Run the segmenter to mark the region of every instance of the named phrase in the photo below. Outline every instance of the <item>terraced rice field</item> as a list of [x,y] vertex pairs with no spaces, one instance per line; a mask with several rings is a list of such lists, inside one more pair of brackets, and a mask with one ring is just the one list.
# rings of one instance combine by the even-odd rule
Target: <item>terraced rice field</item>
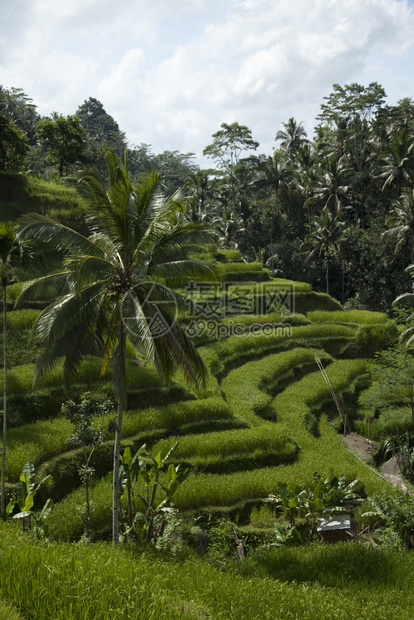
[[[356,311],[344,312],[333,299],[311,292],[308,284],[271,280],[261,284],[245,283],[229,286],[232,295],[262,294],[267,291],[289,291],[294,298],[293,305],[300,305],[302,313],[276,312],[267,315],[233,314],[224,318],[221,325],[239,325],[238,335],[230,331],[226,337],[204,339],[199,350],[210,372],[208,381],[199,391],[189,390],[180,376],[168,388],[160,385],[155,369],[131,357],[128,368],[130,408],[125,415],[123,427],[123,445],[138,448],[144,442],[157,452],[165,453],[178,441],[172,460],[188,465],[192,473],[176,495],[176,507],[183,511],[229,510],[259,501],[273,491],[278,482],[297,484],[310,481],[315,470],[325,475],[331,467],[351,478],[360,477],[369,493],[385,489],[386,483],[348,451],[340,433],[343,422],[334,405],[330,389],[314,361],[317,356],[324,365],[334,390],[342,400],[344,411],[351,423],[356,416],[357,397],[366,377],[367,363],[359,336],[379,326],[386,335],[394,329],[384,314]],[[59,365],[47,376],[41,390],[31,391],[35,365],[31,363],[13,364],[9,374],[9,404],[11,424],[6,469],[10,485],[17,480],[24,462],[31,459],[41,475],[54,474],[46,491],[57,500],[51,519],[62,539],[74,540],[82,534],[81,517],[62,520],[62,514],[74,513],[84,499],[75,471],[81,455],[67,444],[72,425],[60,415],[60,404],[66,397],[63,389],[63,367]],[[110,527],[110,494],[105,477],[111,466],[112,434],[108,433],[106,441],[96,453],[92,463],[100,477],[91,491],[94,508],[91,525],[100,536]],[[110,369],[104,381],[100,376],[100,360],[91,357],[83,363],[75,392],[90,390],[110,394]],[[9,312],[8,327],[16,333],[32,327],[39,310],[23,309]],[[107,423],[114,414],[109,414],[103,422]]]

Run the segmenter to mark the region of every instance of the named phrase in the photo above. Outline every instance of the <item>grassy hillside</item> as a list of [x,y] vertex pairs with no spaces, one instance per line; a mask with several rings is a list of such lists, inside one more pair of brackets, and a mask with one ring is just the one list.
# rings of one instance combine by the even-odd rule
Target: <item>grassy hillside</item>
[[[283,525],[283,517],[263,501],[283,483],[296,487],[313,484],[315,471],[325,478],[332,469],[349,482],[358,477],[362,495],[395,495],[394,489],[376,470],[348,450],[343,439],[344,415],[352,429],[362,429],[365,418],[358,406],[358,395],[369,384],[368,363],[374,352],[396,338],[396,325],[380,312],[344,311],[338,302],[327,295],[314,293],[308,284],[274,278],[259,263],[245,264],[237,252],[205,247],[201,256],[217,267],[219,279],[216,286],[185,291],[199,307],[223,315],[221,322],[193,316],[178,317],[188,328],[209,371],[208,382],[198,391],[188,388],[179,372],[169,386],[162,386],[154,367],[141,361],[128,346],[128,378],[129,408],[124,417],[122,445],[136,451],[144,442],[152,452],[165,454],[179,441],[169,461],[189,468],[190,474],[173,498],[178,511],[155,550],[115,549],[101,542],[109,538],[111,523],[111,461],[113,430],[108,430],[104,441],[90,459],[96,478],[89,491],[92,502],[90,537],[95,545],[76,545],[83,535],[85,493],[78,470],[84,462],[82,451],[68,441],[74,426],[60,413],[62,402],[90,390],[96,397],[112,397],[111,366],[102,378],[100,358],[86,357],[70,393],[65,391],[63,364],[57,364],[40,386],[33,390],[35,362],[42,349],[30,330],[48,299],[38,300],[32,307],[12,308],[24,280],[58,266],[59,259],[38,261],[29,272],[19,269],[20,282],[8,288],[8,397],[9,427],[6,469],[9,494],[13,493],[26,460],[35,464],[38,480],[52,474],[35,499],[36,510],[50,497],[55,503],[47,521],[49,533],[61,540],[56,544],[34,541],[30,534],[22,536],[19,523],[2,524],[0,583],[0,617],[43,618],[143,618],[273,618],[276,610],[282,618],[410,618],[412,605],[412,558],[408,552],[398,553],[387,547],[399,545],[397,539],[386,539],[388,546],[374,550],[363,543],[328,547],[313,543],[292,549],[276,547],[275,521]],[[82,225],[82,208],[72,190],[17,175],[0,175],[1,218],[13,218],[33,209],[71,224]],[[367,502],[354,515],[362,530],[372,524],[362,513],[370,507]],[[248,557],[237,563],[236,548],[241,539]],[[134,493],[137,506],[145,492],[142,479]],[[327,385],[314,358],[319,357],[331,382]],[[107,428],[116,411],[94,422]],[[299,516],[298,528],[306,529],[308,517]],[[331,389],[340,399],[341,411],[336,408]],[[166,485],[166,472],[159,480]]]
[[76,228],[83,226],[84,211],[81,206],[76,190],[68,187],[62,183],[51,183],[39,178],[35,178],[24,174],[0,172],[0,221],[15,220],[24,213],[33,211],[63,222],[68,225]]

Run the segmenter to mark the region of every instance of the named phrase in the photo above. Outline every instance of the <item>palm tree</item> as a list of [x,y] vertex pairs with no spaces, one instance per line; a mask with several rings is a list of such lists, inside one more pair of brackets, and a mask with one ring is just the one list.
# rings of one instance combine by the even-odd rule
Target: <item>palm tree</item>
[[395,253],[397,253],[405,243],[408,243],[410,254],[410,260],[412,265],[414,262],[414,190],[412,190],[402,195],[400,201],[395,201],[391,216],[387,222],[388,230],[383,233],[383,236],[390,235],[397,237],[396,244]]
[[282,185],[287,185],[292,176],[292,172],[287,163],[281,150],[275,150],[272,156],[268,156],[265,160],[260,162],[257,169],[258,175],[254,183],[254,188],[268,190],[270,194],[272,205],[276,214],[279,214],[279,199],[278,201],[279,190]]
[[190,172],[187,176],[184,185],[187,195],[187,209],[184,217],[187,221],[198,222],[205,224],[211,221],[215,214],[212,204],[212,193],[215,184],[210,180],[208,171],[199,169],[195,172]]
[[311,224],[311,207],[315,200],[314,194],[314,190],[317,180],[317,162],[318,164],[317,153],[309,144],[305,144],[299,148],[296,153],[295,180],[296,187],[302,192],[305,199],[303,205],[307,209],[308,225],[310,228]]
[[21,255],[23,251],[23,245],[19,242],[13,222],[0,222],[0,281],[2,288],[3,314],[3,438],[1,491],[0,512],[3,516],[5,512],[5,476],[6,454],[7,426],[7,311],[6,294],[7,286],[11,285],[14,281],[14,274],[12,266],[13,260]]
[[65,271],[47,276],[31,283],[21,294],[20,300],[35,298],[46,288],[54,287],[57,297],[40,315],[34,327],[46,349],[37,363],[36,380],[40,379],[63,356],[65,377],[75,376],[83,357],[93,346],[101,350],[103,356],[102,375],[111,361],[114,369],[113,382],[118,405],[113,461],[113,512],[112,521],[113,543],[119,543],[119,475],[120,447],[123,413],[127,405],[126,378],[126,338],[154,364],[163,380],[168,381],[177,366],[181,368],[187,380],[197,382],[205,378],[205,368],[203,362],[184,331],[175,319],[174,311],[184,306],[187,300],[161,283],[182,284],[192,279],[214,280],[214,272],[203,263],[176,256],[189,244],[203,244],[212,240],[212,234],[198,223],[177,223],[176,212],[182,208],[183,196],[178,192],[166,199],[159,190],[161,178],[158,172],[149,173],[136,187],[130,181],[126,154],[124,166],[113,152],[107,154],[108,185],[95,170],[87,170],[78,176],[78,186],[86,203],[91,234],[87,237],[39,214],[29,214],[20,220],[19,232],[22,237],[41,239],[65,254]]
[[380,172],[378,176],[384,180],[382,189],[395,184],[398,196],[400,195],[404,186],[411,187],[414,181],[414,137],[412,133],[406,129],[400,129],[392,136],[390,144],[386,151],[382,152],[379,157],[379,166]]
[[275,140],[281,142],[280,146],[291,159],[299,147],[308,142],[307,135],[302,122],[298,123],[294,117],[290,117],[287,123],[282,123],[284,130],[279,130],[276,135]]
[[347,176],[349,173],[349,169],[344,158],[337,159],[335,155],[331,155],[320,164],[318,177],[314,185],[314,199],[323,203],[323,206],[329,208],[335,217],[342,208],[344,198],[348,190],[349,186],[347,182]]
[[329,271],[332,254],[332,249],[339,251],[339,243],[343,238],[346,227],[346,223],[341,221],[342,214],[340,213],[334,216],[332,214],[326,206],[320,215],[314,217],[312,223],[310,231],[300,249],[311,250],[305,261],[306,264],[317,252],[320,258],[324,253],[325,259],[326,291],[329,295]]

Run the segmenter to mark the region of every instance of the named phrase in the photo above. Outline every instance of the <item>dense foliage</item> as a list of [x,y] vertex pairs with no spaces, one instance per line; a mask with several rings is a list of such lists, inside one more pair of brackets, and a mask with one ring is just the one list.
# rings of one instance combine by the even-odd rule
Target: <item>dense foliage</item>
[[285,277],[310,282],[315,290],[326,291],[353,307],[387,310],[393,299],[406,290],[410,281],[404,269],[413,259],[414,105],[410,98],[403,99],[393,106],[387,105],[384,89],[375,82],[367,86],[334,84],[332,93],[323,100],[312,140],[293,116],[276,133],[276,144],[272,156],[261,154],[249,128],[236,122],[222,125],[203,152],[217,164],[217,169],[199,169],[193,162],[193,154],[168,151],[155,155],[148,144],[127,146],[127,137],[100,101],[91,97],[67,118],[55,113],[41,119],[32,101],[21,89],[0,87],[0,169],[6,171],[26,170],[50,179],[70,174],[80,166],[93,163],[105,174],[105,153],[112,148],[120,157],[128,147],[130,175],[136,180],[152,169],[160,170],[167,194],[184,185],[189,205],[183,217],[208,224],[218,232],[222,248],[239,248],[247,261],[258,260]]

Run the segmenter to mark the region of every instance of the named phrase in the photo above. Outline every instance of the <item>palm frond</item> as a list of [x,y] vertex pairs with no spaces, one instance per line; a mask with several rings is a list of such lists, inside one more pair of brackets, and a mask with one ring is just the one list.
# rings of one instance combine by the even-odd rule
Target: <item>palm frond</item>
[[70,286],[70,273],[67,271],[49,275],[28,282],[24,284],[16,301],[16,307],[26,302],[38,299],[50,299],[50,297],[59,297],[69,292]]
[[197,281],[209,282],[214,283],[218,281],[218,272],[208,265],[194,260],[184,259],[186,260],[171,261],[154,265],[149,264],[148,277],[160,277],[165,279],[169,285],[178,285],[187,283],[192,280]]
[[392,303],[392,307],[404,305],[409,306],[414,306],[414,293],[406,293],[399,295]]
[[41,240],[64,254],[88,254],[97,256],[101,255],[101,250],[87,238],[74,230],[37,213],[30,213],[21,217],[18,221],[18,233],[21,238],[26,239],[30,238]]

